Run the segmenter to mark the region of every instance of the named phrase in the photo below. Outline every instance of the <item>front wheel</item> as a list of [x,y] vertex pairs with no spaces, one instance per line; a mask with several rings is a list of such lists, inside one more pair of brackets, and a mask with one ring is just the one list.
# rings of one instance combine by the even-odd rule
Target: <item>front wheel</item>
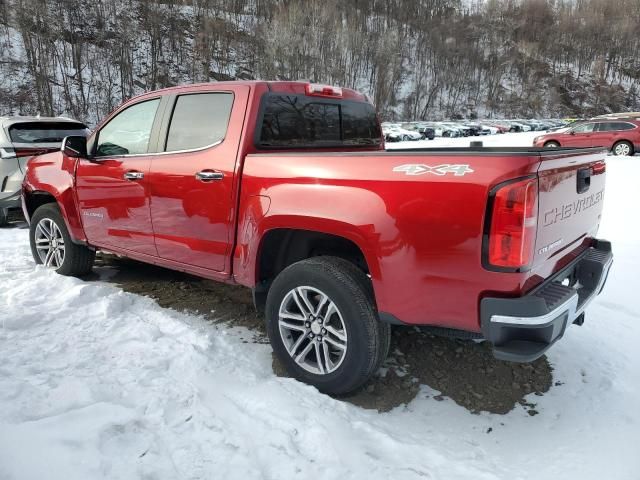
[[560,147],[559,143],[552,141],[548,142],[547,141],[544,145],[545,148],[556,148]]
[[267,331],[275,354],[294,378],[317,387],[322,392],[338,395],[348,393],[362,386],[377,370],[388,353],[390,338],[390,326],[378,320],[370,282],[366,275],[353,264],[343,259],[328,256],[308,259],[293,264],[280,273],[273,283],[268,294],[266,308]]
[[62,275],[77,276],[86,274],[91,271],[95,258],[95,251],[84,246],[73,243],[58,207],[54,204],[46,204],[39,207],[32,216],[30,228],[30,242],[32,254],[35,262],[53,270]]
[[613,146],[612,151],[614,155],[619,156],[628,156],[633,155],[633,146],[629,142],[625,141],[619,141]]

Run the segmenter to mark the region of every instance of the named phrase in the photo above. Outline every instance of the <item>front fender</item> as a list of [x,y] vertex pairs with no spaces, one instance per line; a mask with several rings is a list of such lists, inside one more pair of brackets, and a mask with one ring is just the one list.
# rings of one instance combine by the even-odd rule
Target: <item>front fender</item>
[[54,152],[49,154],[33,157],[28,163],[22,187],[23,202],[30,217],[34,213],[30,209],[30,205],[37,204],[34,197],[40,194],[50,195],[56,201],[73,241],[79,243],[86,243],[86,236],[82,225],[80,213],[77,205],[74,188],[75,169],[77,164],[75,159],[64,157],[61,152]]

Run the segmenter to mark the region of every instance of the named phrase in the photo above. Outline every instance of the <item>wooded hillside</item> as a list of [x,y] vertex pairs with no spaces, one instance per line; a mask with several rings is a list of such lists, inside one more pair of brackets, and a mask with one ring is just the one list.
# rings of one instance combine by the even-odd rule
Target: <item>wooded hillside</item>
[[351,87],[370,94],[385,119],[404,120],[478,115],[512,117],[584,115],[640,108],[640,0],[489,0],[485,1],[427,0],[0,0],[0,114],[63,114],[94,122],[131,95],[176,84],[231,79],[305,79]]

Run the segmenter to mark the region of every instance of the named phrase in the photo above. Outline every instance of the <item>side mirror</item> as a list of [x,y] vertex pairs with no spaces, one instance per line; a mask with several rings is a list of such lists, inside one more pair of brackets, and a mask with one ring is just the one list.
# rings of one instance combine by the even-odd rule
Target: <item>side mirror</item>
[[61,148],[63,155],[73,158],[87,158],[87,139],[83,136],[69,136],[65,137],[62,143]]
[[569,132],[570,135],[575,135],[575,131],[572,130],[570,131]]

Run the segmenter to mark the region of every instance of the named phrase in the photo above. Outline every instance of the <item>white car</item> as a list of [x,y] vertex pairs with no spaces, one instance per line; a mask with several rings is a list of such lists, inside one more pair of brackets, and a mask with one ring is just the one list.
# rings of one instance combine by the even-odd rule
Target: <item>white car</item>
[[516,121],[512,121],[511,124],[515,126],[518,126],[522,132],[527,132],[531,131],[531,126],[526,124],[520,123]]
[[14,210],[20,210],[21,206],[20,196],[22,182],[27,162],[33,155],[58,150],[64,137],[74,135],[87,135],[89,131],[83,123],[66,118],[56,117],[0,117],[0,227],[8,222],[9,213]]
[[416,131],[409,130],[399,127],[383,127],[383,133],[385,137],[388,141],[413,141],[420,140],[423,138],[422,134]]
[[482,124],[481,127],[484,130],[489,130],[491,135],[494,135],[499,133],[501,131],[497,127],[485,124]]

